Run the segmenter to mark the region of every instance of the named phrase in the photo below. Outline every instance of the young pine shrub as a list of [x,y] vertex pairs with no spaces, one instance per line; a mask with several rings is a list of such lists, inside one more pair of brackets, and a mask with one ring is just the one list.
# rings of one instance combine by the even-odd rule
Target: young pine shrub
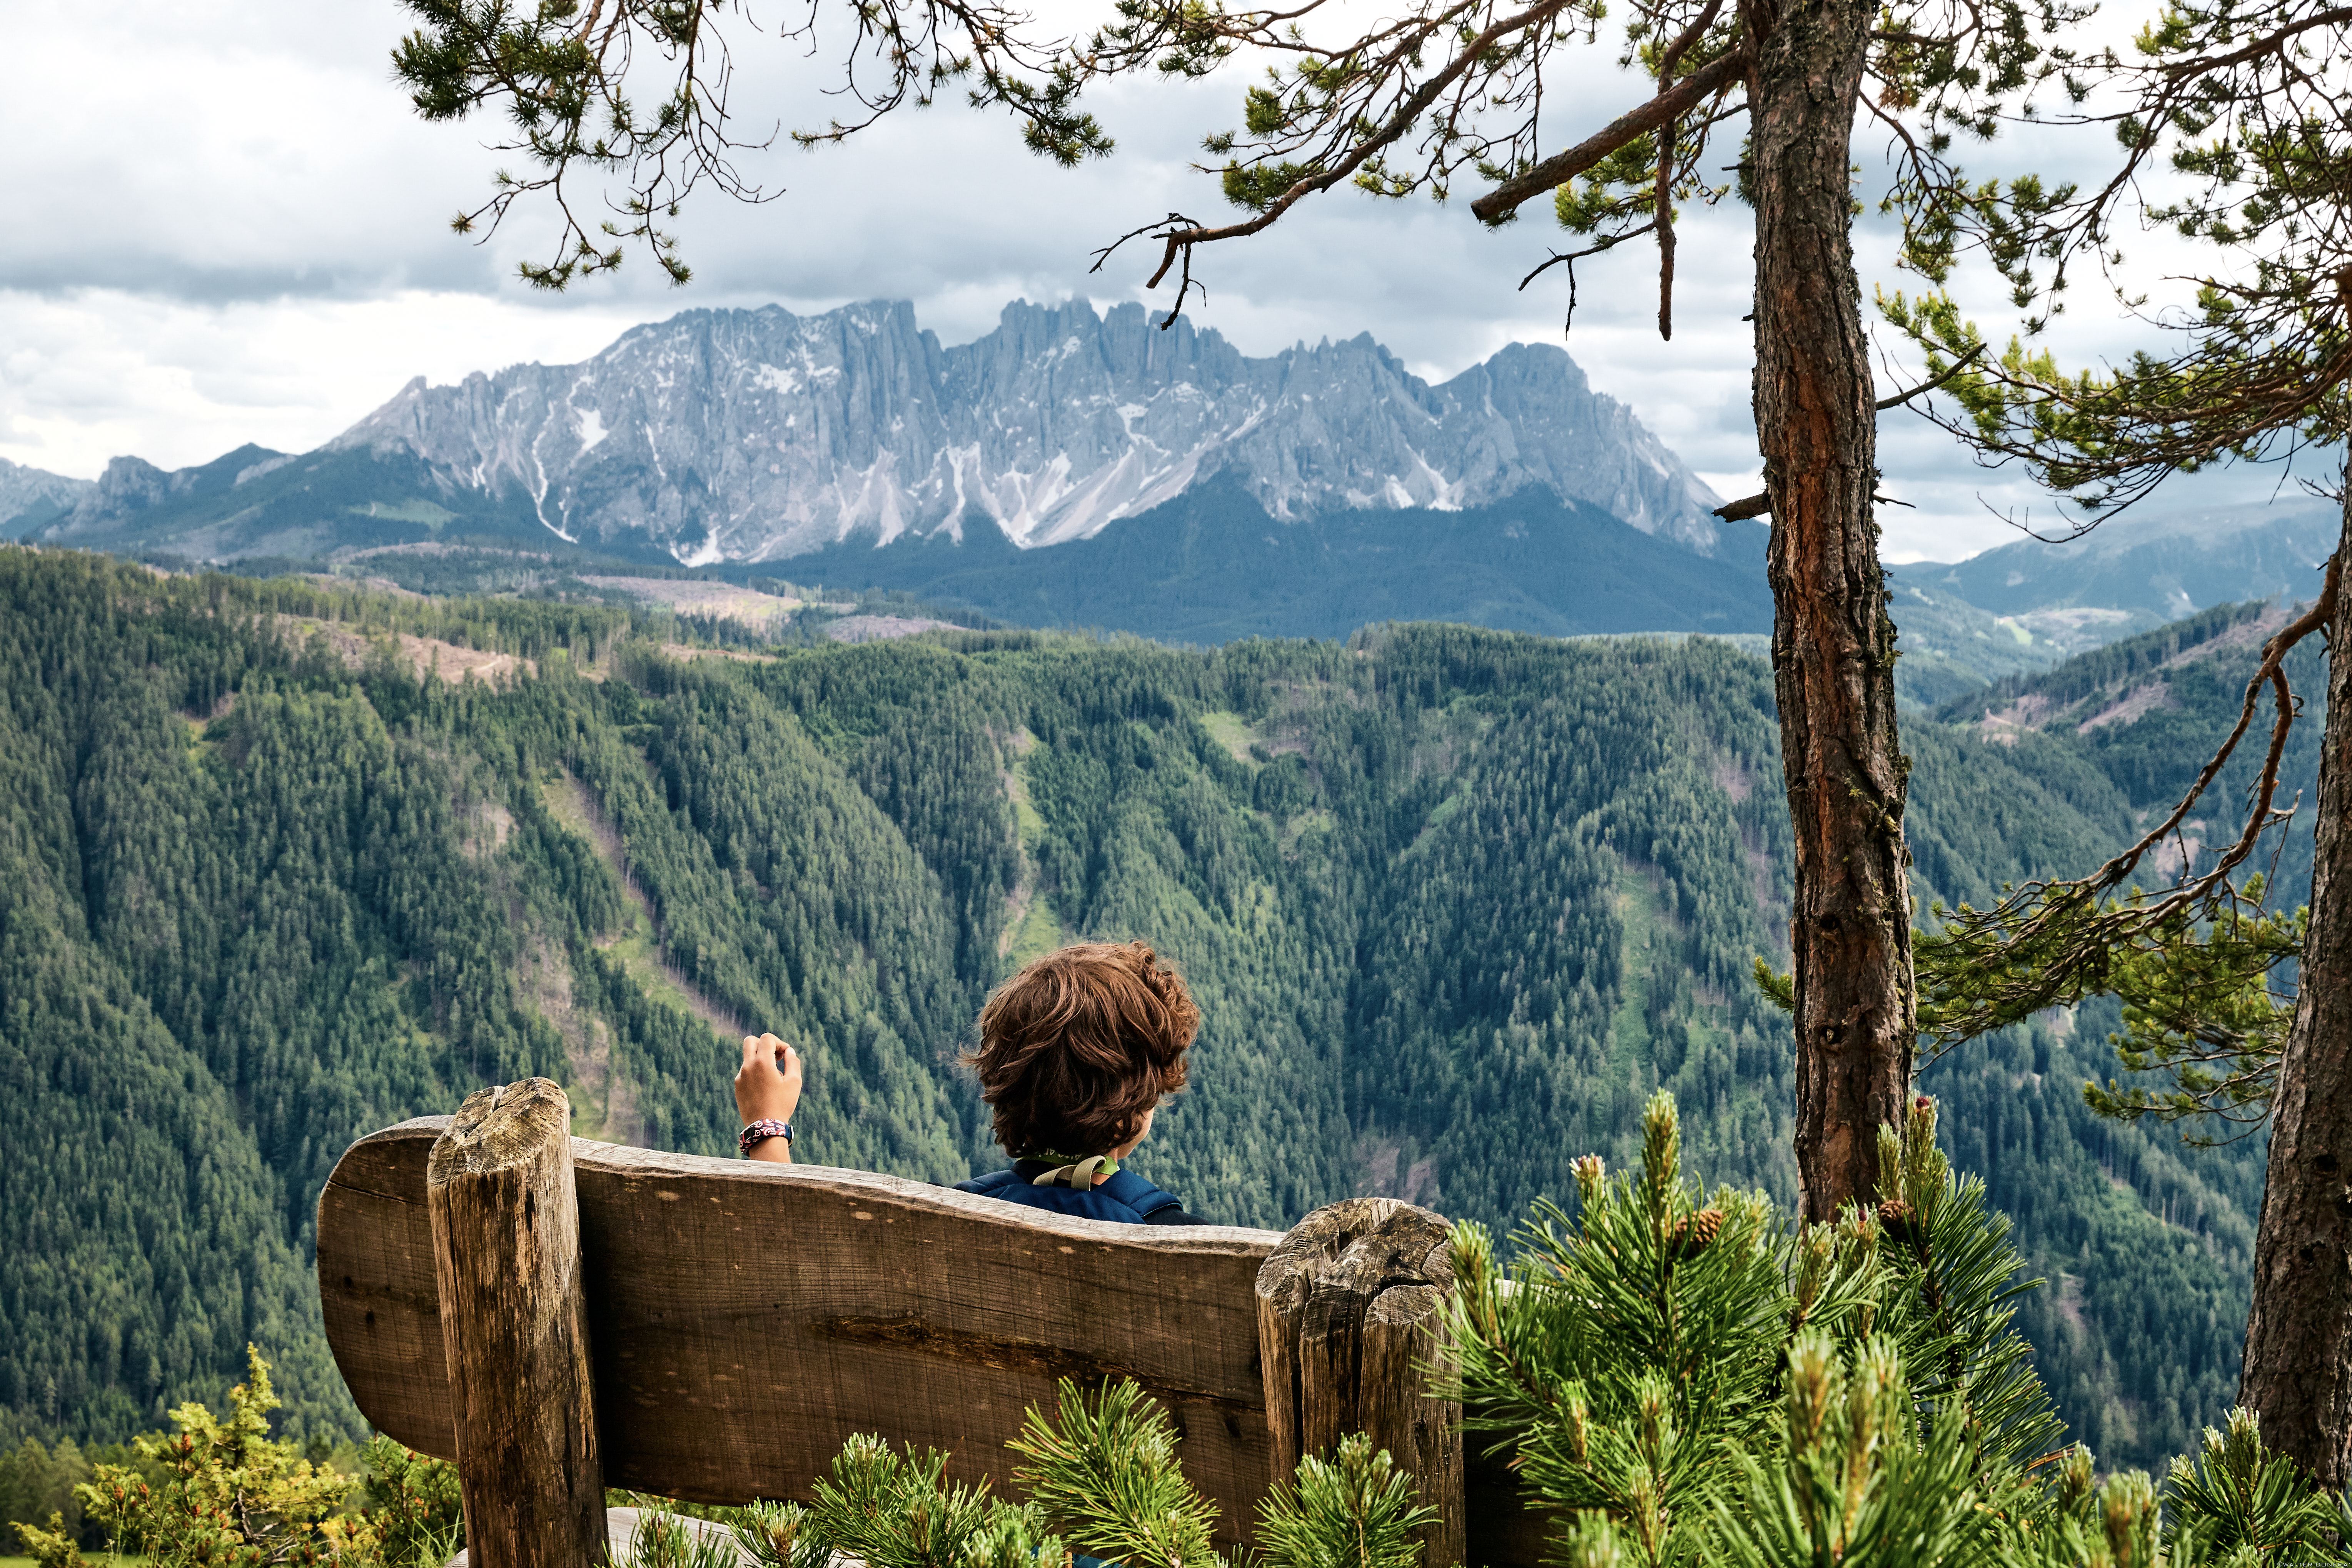
[[1844,1568],[1997,1568],[2008,1560],[2009,1532],[1979,1473],[1963,1405],[1949,1401],[1922,1420],[1894,1342],[1880,1333],[1843,1349],[1826,1331],[1805,1330],[1791,1345],[1775,1458],[1738,1455],[1739,1485],[1717,1498],[1704,1559],[1723,1568],[1776,1568],[1801,1563]]
[[656,1505],[643,1510],[624,1550],[618,1555],[613,1568],[740,1568],[732,1522],[726,1528],[702,1528],[700,1521],[690,1521],[674,1510]]
[[1397,1471],[1387,1450],[1374,1450],[1367,1435],[1358,1432],[1343,1438],[1330,1462],[1310,1454],[1302,1459],[1293,1482],[1278,1487],[1262,1502],[1255,1542],[1261,1555],[1276,1568],[1416,1568],[1423,1549],[1416,1533],[1436,1521],[1436,1510],[1418,1503],[1411,1477]]
[[815,1536],[832,1549],[857,1558],[870,1568],[961,1568],[968,1546],[987,1521],[992,1501],[986,1486],[950,1485],[943,1479],[947,1456],[936,1450],[899,1454],[879,1436],[862,1435],[850,1439],[815,1488],[810,1515]]
[[384,1568],[440,1568],[466,1545],[460,1483],[456,1466],[416,1453],[379,1434],[362,1450],[367,1471],[361,1481],[360,1510],[373,1529],[375,1552]]
[[763,1500],[727,1515],[728,1535],[705,1534],[722,1555],[714,1563],[627,1561],[621,1568],[735,1568],[746,1559],[759,1568],[823,1568],[839,1553],[874,1568],[1060,1568],[1069,1554],[1035,1504],[1014,1506],[990,1495],[988,1487],[949,1483],[944,1475],[947,1457],[938,1451],[896,1452],[878,1436],[858,1435],[848,1442],[815,1487],[812,1506]]
[[1980,1177],[1957,1178],[1936,1143],[1936,1107],[1923,1095],[1913,1101],[1902,1130],[1879,1129],[1880,1203],[1864,1223],[1874,1222],[1882,1272],[1877,1286],[1877,1328],[1895,1342],[1923,1416],[1954,1405],[1961,1414],[1969,1442],[1991,1464],[2021,1467],[2058,1447],[2064,1429],[2033,1367],[2032,1347],[2013,1327],[2016,1300],[2041,1283],[2023,1275],[2022,1261],[2011,1242],[2009,1217],[1988,1207]]
[[[944,1479],[944,1455],[898,1453],[877,1436],[854,1436],[817,1484],[812,1506],[759,1502],[730,1515],[730,1563],[736,1549],[759,1568],[824,1568],[838,1553],[876,1568],[1065,1568],[1082,1553],[1124,1568],[1228,1568],[1213,1546],[1217,1510],[1183,1476],[1171,1418],[1136,1383],[1123,1379],[1089,1390],[1065,1379],[1051,1412],[1031,1407],[1011,1447],[1026,1461],[1014,1477],[1029,1496],[1019,1505]],[[1270,1568],[1421,1568],[1421,1532],[1436,1519],[1388,1455],[1359,1433],[1345,1438],[1330,1459],[1311,1456],[1260,1505],[1257,1558]],[[634,1552],[619,1568],[719,1568]]]
[[2316,1489],[2293,1461],[2264,1448],[2254,1413],[2234,1408],[2227,1417],[2226,1433],[2206,1427],[2198,1457],[2174,1458],[2167,1486],[2170,1510],[2184,1530],[2199,1535],[2215,1562],[2256,1563],[2352,1564],[2352,1513]]
[[1213,1545],[1217,1510],[1191,1485],[1178,1463],[1176,1433],[1165,1411],[1129,1379],[1107,1384],[1091,1394],[1066,1378],[1058,1385],[1056,1409],[1051,1418],[1033,1407],[1010,1447],[1029,1462],[1014,1475],[1036,1508],[1081,1552],[1135,1568],[1203,1568],[1217,1560]]
[[[1641,1170],[1612,1175],[1597,1155],[1576,1162],[1577,1212],[1543,1201],[1516,1237],[1519,1256],[1506,1271],[1485,1228],[1466,1222],[1454,1229],[1455,1294],[1447,1307],[1447,1330],[1459,1363],[1445,1390],[1463,1400],[1466,1428],[1508,1454],[1525,1489],[1560,1515],[1555,1551],[1563,1560],[1602,1562],[1614,1551],[1645,1565],[1689,1560],[1740,1452],[1769,1446],[1780,1372],[1793,1329],[1809,1323],[1854,1338],[1866,1331],[1885,1272],[1860,1227],[1820,1228],[1799,1242],[1777,1220],[1764,1194],[1720,1188],[1705,1201],[1682,1174],[1678,1116],[1672,1098],[1661,1091],[1645,1110]],[[1616,1522],[1606,1531],[1584,1514]]]
[[824,1568],[830,1552],[819,1543],[808,1520],[808,1510],[795,1503],[761,1500],[733,1511],[726,1520],[740,1558],[762,1568]]
[[[1770,1468],[1788,1460],[1787,1385],[1800,1340],[1832,1352],[1842,1390],[1864,1347],[1875,1343],[1864,1377],[1878,1399],[1904,1401],[1939,1463],[1955,1456],[1967,1488],[1990,1506],[2011,1508],[2031,1461],[2055,1445],[2061,1428],[2011,1322],[2020,1264],[2002,1219],[1985,1211],[1981,1183],[1957,1181],[1934,1144],[1934,1107],[1923,1100],[1881,1149],[1887,1198],[1874,1213],[1850,1208],[1835,1224],[1800,1227],[1780,1217],[1764,1194],[1719,1188],[1705,1200],[1681,1171],[1678,1113],[1663,1090],[1645,1109],[1641,1169],[1612,1176],[1597,1155],[1577,1162],[1577,1212],[1543,1203],[1515,1237],[1519,1255],[1507,1272],[1483,1227],[1457,1226],[1448,1330],[1459,1361],[1446,1391],[1463,1399],[1466,1426],[1508,1457],[1528,1495],[1558,1512],[1557,1559],[1659,1565],[1708,1561],[1719,1521],[1754,1500],[1741,1488],[1748,1460]],[[1907,1449],[1874,1447],[1866,1473]]]

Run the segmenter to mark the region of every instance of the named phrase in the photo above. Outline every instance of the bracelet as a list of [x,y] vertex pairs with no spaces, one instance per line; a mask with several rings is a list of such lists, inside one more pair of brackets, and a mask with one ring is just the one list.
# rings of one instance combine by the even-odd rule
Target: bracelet
[[743,1155],[748,1156],[754,1146],[772,1137],[782,1137],[789,1145],[793,1136],[790,1121],[761,1118],[744,1126],[739,1135],[739,1149]]

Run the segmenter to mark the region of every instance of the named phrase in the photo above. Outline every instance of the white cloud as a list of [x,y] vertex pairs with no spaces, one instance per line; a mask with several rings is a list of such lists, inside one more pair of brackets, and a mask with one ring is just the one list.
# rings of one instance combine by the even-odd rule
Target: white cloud
[[475,293],[404,289],[360,299],[302,298],[199,304],[112,288],[54,292],[0,290],[0,456],[61,473],[93,478],[110,456],[132,452],[167,468],[204,462],[247,441],[284,450],[303,450],[321,443],[383,402],[415,374],[443,382],[529,359],[564,363],[591,354],[635,321],[638,312],[585,306],[546,311]]
[[[0,74],[0,135],[20,150],[15,221],[0,231],[0,456],[85,477],[121,451],[171,466],[205,460],[247,440],[295,450],[326,439],[421,373],[441,382],[522,359],[565,362],[592,353],[629,323],[692,308],[769,303],[817,310],[855,298],[903,297],[950,342],[985,332],[1007,299],[1135,299],[1155,258],[1126,252],[1090,274],[1091,249],[1169,209],[1219,212],[1213,184],[1186,168],[1202,132],[1229,121],[1241,83],[1120,87],[1097,106],[1122,145],[1112,160],[1063,172],[1024,153],[1008,122],[947,105],[887,123],[844,149],[754,156],[751,173],[786,194],[754,208],[707,201],[680,222],[697,283],[671,290],[644,261],[554,299],[521,288],[512,266],[547,234],[534,220],[478,247],[447,232],[447,215],[483,191],[497,159],[478,145],[484,127],[422,125],[391,79],[386,57],[404,23],[389,0],[323,7],[296,0],[96,0],[12,14]],[[1522,294],[1516,284],[1557,237],[1540,210],[1499,233],[1483,230],[1462,206],[1383,203],[1349,192],[1311,204],[1264,236],[1202,254],[1210,298],[1195,315],[1252,353],[1369,331],[1423,374],[1443,379],[1515,339],[1558,342],[1567,288],[1557,269]],[[1674,342],[1657,341],[1653,257],[1637,246],[1583,266],[1570,353],[1727,495],[1754,489],[1758,463],[1748,409],[1749,234],[1743,208],[1685,216]],[[2035,500],[2028,486],[1976,469],[1948,437],[1899,413],[1881,426],[1885,488],[1918,509],[1885,517],[1891,554],[1950,558],[2013,537],[1979,498],[2006,509]],[[738,104],[780,105],[787,124],[824,116],[808,68],[764,36],[742,39]],[[1613,80],[1607,45],[1572,57],[1555,100],[1596,106],[1558,123],[1553,137],[1572,136],[1636,87]],[[2060,341],[2073,353],[2118,353],[2145,329],[2117,318],[2087,279]],[[1860,237],[1866,283],[1889,278],[1887,237],[1872,223]],[[2018,157],[2078,156],[2054,132],[2016,139]]]

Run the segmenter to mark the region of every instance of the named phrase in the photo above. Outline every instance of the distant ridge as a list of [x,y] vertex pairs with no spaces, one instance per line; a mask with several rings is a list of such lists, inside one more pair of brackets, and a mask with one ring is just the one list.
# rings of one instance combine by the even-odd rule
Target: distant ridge
[[1328,512],[1286,523],[1272,519],[1231,475],[1221,475],[1156,509],[1067,545],[1024,551],[990,532],[968,530],[960,544],[943,533],[879,548],[857,540],[793,559],[790,570],[812,581],[888,589],[1028,626],[1118,628],[1169,641],[1210,644],[1249,636],[1341,637],[1374,621],[1444,620],[1553,636],[1642,632],[1769,633],[1773,608],[1763,568],[1765,528],[1750,522],[1726,523],[1712,557],[1637,531],[1594,504],[1566,503],[1537,486],[1499,501],[1445,512],[1379,509]]
[[0,458],[0,537],[16,537],[62,519],[97,489],[92,482],[59,475]]
[[2336,547],[2341,518],[2334,505],[2292,501],[2273,506],[2155,513],[2125,512],[2079,539],[2058,543],[2026,538],[1954,563],[1916,563],[1894,569],[1902,580],[1927,587],[1941,586],[1995,616],[2028,616],[2045,612],[2093,608],[2125,612],[2130,622],[2107,635],[2150,629],[2222,604],[2274,597],[2310,598],[2319,590],[2318,567]]
[[687,564],[782,561],[858,535],[885,542],[988,521],[1020,547],[1063,543],[1164,503],[1219,473],[1232,475],[1269,514],[1285,521],[1336,510],[1465,507],[1500,500],[1535,483],[1705,553],[1715,547],[1714,495],[1620,403],[1592,392],[1576,364],[1557,346],[1514,345],[1435,388],[1410,374],[1368,334],[1254,359],[1184,321],[1163,333],[1132,303],[1099,314],[1079,300],[1061,306],[1008,305],[992,333],[951,349],[918,326],[911,304],[874,300],[805,318],[781,310],[692,311],[632,330],[591,360],[571,366],[522,365],[438,388],[418,380],[328,447],[421,458],[458,489],[523,495],[546,527],[578,542],[649,541]]

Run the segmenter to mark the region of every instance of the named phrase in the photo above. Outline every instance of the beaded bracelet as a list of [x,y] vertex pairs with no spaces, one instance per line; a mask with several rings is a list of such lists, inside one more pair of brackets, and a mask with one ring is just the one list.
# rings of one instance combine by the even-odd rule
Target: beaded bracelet
[[748,1157],[754,1146],[772,1137],[782,1137],[789,1145],[793,1136],[790,1121],[761,1118],[744,1126],[739,1135],[739,1148],[741,1153]]

